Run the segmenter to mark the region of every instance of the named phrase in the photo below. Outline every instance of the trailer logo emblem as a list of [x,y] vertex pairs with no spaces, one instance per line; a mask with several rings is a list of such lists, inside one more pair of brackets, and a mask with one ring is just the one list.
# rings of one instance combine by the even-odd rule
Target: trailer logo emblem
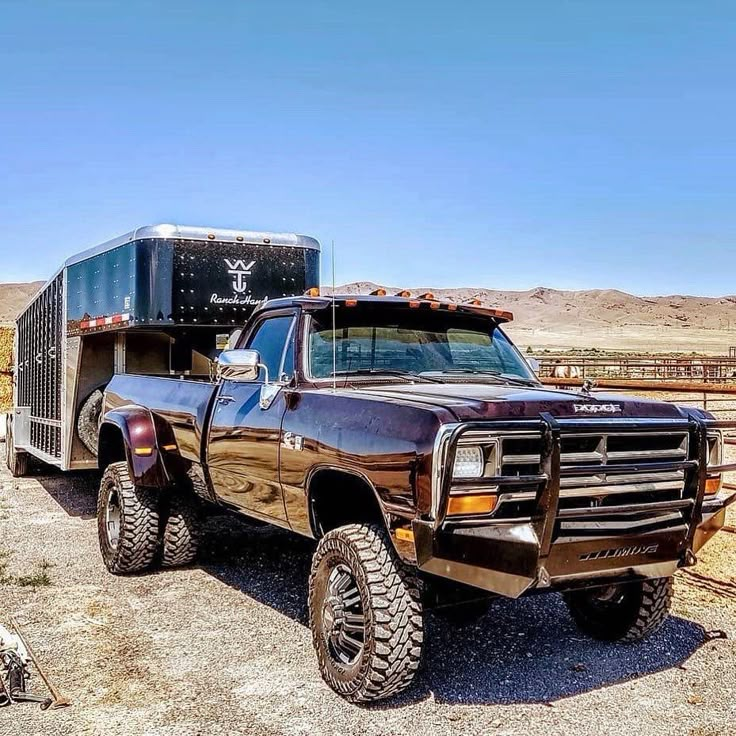
[[573,404],[574,413],[597,414],[616,414],[622,412],[622,406],[618,404]]
[[244,293],[247,288],[246,276],[250,276],[252,269],[255,264],[255,260],[247,264],[242,259],[232,260],[226,258],[225,262],[228,268],[228,273],[233,276],[232,287],[234,292],[238,294]]

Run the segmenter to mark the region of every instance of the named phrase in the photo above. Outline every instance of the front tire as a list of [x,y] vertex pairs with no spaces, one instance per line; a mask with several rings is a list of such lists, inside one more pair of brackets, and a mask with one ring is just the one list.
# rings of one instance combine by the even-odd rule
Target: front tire
[[330,531],[320,540],[313,559],[309,585],[309,605],[310,625],[321,674],[331,688],[351,702],[367,702],[386,698],[401,692],[411,684],[420,666],[423,638],[423,618],[418,579],[399,559],[383,529],[377,526],[353,524]]
[[565,601],[575,622],[580,630],[596,639],[610,641],[636,641],[651,635],[661,627],[669,616],[674,586],[672,577],[618,584],[604,587],[570,592],[564,595]]
[[151,568],[155,562],[159,541],[159,515],[157,498],[151,490],[137,485],[131,480],[126,462],[111,463],[106,469],[101,481],[98,499],[98,534],[101,553],[107,569],[117,575],[138,572]]

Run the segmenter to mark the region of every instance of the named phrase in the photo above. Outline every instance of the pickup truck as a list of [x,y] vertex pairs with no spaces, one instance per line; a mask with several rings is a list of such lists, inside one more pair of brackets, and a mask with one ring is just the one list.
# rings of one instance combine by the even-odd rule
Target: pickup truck
[[443,303],[429,294],[324,297],[314,290],[304,296],[270,300],[255,311],[235,345],[218,355],[216,377],[196,380],[116,374],[105,390],[98,439],[101,480],[98,514],[99,543],[106,567],[115,575],[193,562],[199,541],[199,514],[204,504],[214,504],[317,540],[308,586],[309,618],[321,676],[335,691],[354,703],[386,698],[408,687],[419,668],[423,645],[423,588],[439,578],[512,599],[530,593],[561,591],[576,625],[588,635],[605,640],[633,640],[652,634],[668,617],[676,569],[695,564],[697,550],[724,525],[726,509],[736,498],[723,490],[722,475],[736,468],[722,459],[723,430],[735,427],[698,410],[652,400],[544,387],[501,328],[511,314],[476,304]]

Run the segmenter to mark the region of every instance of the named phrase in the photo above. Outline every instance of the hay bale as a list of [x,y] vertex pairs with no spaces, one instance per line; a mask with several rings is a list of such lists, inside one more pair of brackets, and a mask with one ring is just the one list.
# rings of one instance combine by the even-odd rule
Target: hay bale
[[10,376],[0,375],[0,415],[4,412],[10,410],[12,406],[12,386]]
[[13,329],[9,327],[0,327],[0,372],[11,370],[12,362],[13,338]]
[[13,329],[8,327],[0,327],[0,413],[10,409],[12,404],[12,390],[11,377],[5,373],[12,368],[13,333]]

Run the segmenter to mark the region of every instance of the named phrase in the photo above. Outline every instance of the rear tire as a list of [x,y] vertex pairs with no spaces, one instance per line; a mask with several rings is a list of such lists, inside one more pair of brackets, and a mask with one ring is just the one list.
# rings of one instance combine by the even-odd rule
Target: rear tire
[[636,641],[651,635],[661,627],[669,616],[674,586],[673,578],[669,577],[570,592],[563,595],[571,614],[579,629],[593,638],[608,641]]
[[114,574],[123,574],[143,571],[153,566],[159,546],[159,524],[158,501],[155,494],[149,489],[135,485],[130,477],[126,461],[109,464],[101,479],[98,501],[98,534],[101,553],[107,569]]
[[27,476],[29,469],[29,454],[22,451],[17,451],[14,446],[14,441],[12,425],[12,415],[8,413],[6,421],[6,435],[5,439],[6,451],[6,464],[12,476],[17,478]]
[[423,621],[421,599],[417,577],[399,559],[383,529],[377,526],[353,524],[330,531],[320,540],[313,559],[309,585],[309,615],[314,644],[322,677],[333,690],[351,702],[375,701],[395,695],[408,687],[419,669],[423,640]]
[[163,532],[162,549],[162,566],[167,567],[177,567],[187,565],[194,561],[198,552],[201,530],[200,508],[193,501],[187,498],[176,497],[172,498]]

